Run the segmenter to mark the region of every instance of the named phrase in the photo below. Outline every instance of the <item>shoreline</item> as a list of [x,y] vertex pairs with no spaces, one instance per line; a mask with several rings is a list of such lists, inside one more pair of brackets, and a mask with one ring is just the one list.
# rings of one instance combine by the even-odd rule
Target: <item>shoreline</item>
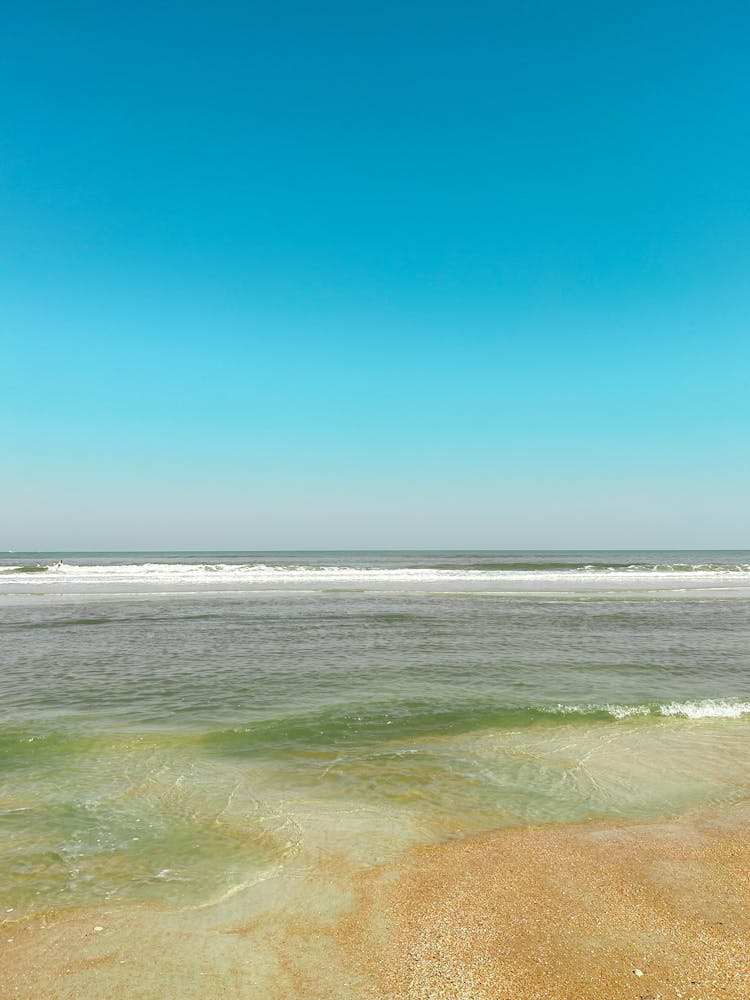
[[209,909],[174,911],[165,907],[116,905],[64,911],[20,921],[3,920],[1,996],[39,1000],[110,996],[146,1000],[160,996],[218,998],[416,1000],[537,1000],[667,1000],[744,1000],[750,993],[750,802],[714,811],[702,811],[657,821],[593,821],[586,824],[521,827],[411,850],[392,863],[363,869],[333,858],[284,887],[261,885]]

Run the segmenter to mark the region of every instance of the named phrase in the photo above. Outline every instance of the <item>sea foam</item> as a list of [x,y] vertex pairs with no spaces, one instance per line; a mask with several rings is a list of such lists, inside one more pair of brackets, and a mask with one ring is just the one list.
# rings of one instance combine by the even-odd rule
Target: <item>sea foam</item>
[[739,718],[750,713],[750,702],[725,700],[707,700],[696,702],[675,702],[660,707],[660,715],[682,717],[692,719],[715,718]]

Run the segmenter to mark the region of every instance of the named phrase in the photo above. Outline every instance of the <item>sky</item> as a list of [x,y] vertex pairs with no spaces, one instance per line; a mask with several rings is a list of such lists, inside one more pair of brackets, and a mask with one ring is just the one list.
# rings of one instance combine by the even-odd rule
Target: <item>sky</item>
[[750,73],[748,4],[496,2],[230,3],[31,3],[4,10],[0,57],[0,550],[750,547]]

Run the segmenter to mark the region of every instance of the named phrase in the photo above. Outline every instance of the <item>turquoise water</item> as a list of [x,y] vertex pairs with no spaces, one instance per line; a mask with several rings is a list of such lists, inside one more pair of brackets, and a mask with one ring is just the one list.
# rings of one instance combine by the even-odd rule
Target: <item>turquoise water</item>
[[0,768],[0,898],[14,914],[106,900],[156,900],[174,907],[207,905],[280,872],[308,869],[326,857],[344,857],[359,866],[392,857],[406,847],[509,825],[657,815],[744,798],[750,784],[750,552],[406,553],[8,553],[0,561]]

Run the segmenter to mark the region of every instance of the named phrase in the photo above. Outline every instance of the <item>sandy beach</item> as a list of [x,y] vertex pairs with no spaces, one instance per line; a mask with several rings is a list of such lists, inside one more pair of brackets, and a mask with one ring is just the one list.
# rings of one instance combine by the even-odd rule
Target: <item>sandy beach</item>
[[154,997],[372,998],[414,1000],[552,1000],[632,998],[636,1000],[742,1000],[750,994],[750,808],[741,806],[653,823],[595,823],[522,829],[415,850],[391,865],[355,870],[345,863],[323,867],[285,896],[288,904],[274,911],[263,885],[213,908],[178,912],[146,907],[77,910],[17,922],[7,913],[3,929],[2,997],[41,998]]
[[733,815],[692,817],[673,822],[618,827],[609,824],[519,831],[421,852],[393,888],[391,898],[399,929],[396,960],[383,994],[418,1000],[429,998],[509,998],[569,1000],[576,998],[740,998],[750,995],[748,868],[747,813]]

